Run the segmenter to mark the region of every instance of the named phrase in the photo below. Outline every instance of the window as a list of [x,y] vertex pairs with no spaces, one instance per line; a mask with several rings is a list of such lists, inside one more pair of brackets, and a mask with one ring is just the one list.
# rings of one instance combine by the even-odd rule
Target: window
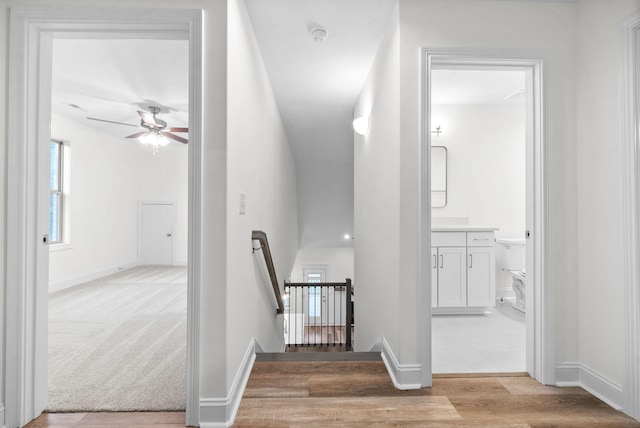
[[64,209],[63,179],[64,175],[63,150],[63,142],[52,140],[50,143],[50,181],[49,216],[49,240],[50,244],[58,244],[63,242]]

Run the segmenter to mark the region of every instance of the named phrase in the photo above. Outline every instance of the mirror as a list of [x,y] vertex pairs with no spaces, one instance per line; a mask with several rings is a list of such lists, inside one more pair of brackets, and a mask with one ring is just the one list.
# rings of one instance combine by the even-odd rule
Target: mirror
[[434,208],[445,207],[447,203],[447,149],[443,146],[431,146],[431,207]]

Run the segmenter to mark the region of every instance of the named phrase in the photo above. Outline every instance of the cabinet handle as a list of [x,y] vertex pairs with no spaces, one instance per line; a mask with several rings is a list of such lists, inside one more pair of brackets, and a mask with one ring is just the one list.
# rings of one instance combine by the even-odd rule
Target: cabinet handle
[[433,269],[436,269],[437,267],[437,255],[434,254],[433,257],[434,260]]
[[472,254],[469,254],[470,266],[468,267],[473,268],[473,263]]
[[440,258],[440,268],[443,268],[443,256],[441,253]]

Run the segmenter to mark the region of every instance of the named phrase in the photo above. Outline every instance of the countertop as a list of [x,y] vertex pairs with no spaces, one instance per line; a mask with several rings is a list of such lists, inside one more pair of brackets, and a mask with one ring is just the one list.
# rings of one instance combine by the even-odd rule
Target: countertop
[[432,232],[493,232],[499,230],[499,228],[493,227],[474,226],[464,225],[456,226],[458,225],[432,225]]

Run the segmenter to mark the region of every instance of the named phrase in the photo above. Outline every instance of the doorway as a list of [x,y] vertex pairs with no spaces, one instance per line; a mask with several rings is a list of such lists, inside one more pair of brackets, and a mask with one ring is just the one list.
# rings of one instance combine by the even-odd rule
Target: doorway
[[[189,40],[189,94],[201,93],[201,45],[202,11],[154,9],[147,14],[144,23],[125,10],[118,11],[88,10],[30,10],[12,9],[10,32],[9,123],[8,176],[9,181],[7,224],[11,232],[7,237],[7,245],[16,250],[7,255],[6,342],[6,407],[5,425],[9,427],[22,426],[42,412],[46,405],[47,389],[46,357],[47,303],[48,223],[48,154],[42,152],[44,142],[49,143],[51,82],[47,77],[51,72],[52,39],[57,37],[178,39]],[[190,251],[188,271],[187,384],[187,425],[198,425],[199,395],[197,358],[199,306],[200,235],[201,221],[199,210],[193,208],[200,205],[201,172],[200,168],[201,124],[201,101],[199,97],[189,97],[189,129],[196,131],[190,134],[189,155],[189,228],[188,239]]]
[[465,67],[433,66],[431,76],[431,121],[435,129],[431,151],[432,239],[432,256],[437,262],[432,264],[432,314],[433,372],[441,374],[452,373],[505,373],[526,371],[526,269],[526,169],[525,164],[526,142],[526,71],[522,69],[497,69],[490,67]]
[[[437,146],[437,131],[445,132],[443,126],[433,122],[431,98],[433,91],[433,69],[464,69],[523,70],[526,75],[526,86],[524,95],[526,100],[526,214],[526,229],[521,231],[527,240],[526,266],[527,270],[526,335],[526,371],[541,383],[552,384],[554,380],[549,314],[549,294],[546,289],[545,263],[547,253],[546,244],[548,205],[546,188],[547,140],[543,124],[547,109],[544,94],[543,68],[545,63],[543,59],[531,59],[530,53],[470,49],[445,49],[423,48],[422,136],[423,140],[422,169],[422,192],[421,222],[423,226],[421,275],[424,286],[421,303],[423,308],[420,314],[427,332],[433,332],[431,252],[433,227],[431,211],[431,182],[430,171],[432,146]],[[431,335],[425,334],[421,345],[423,368],[423,386],[430,386],[432,381],[432,350]]]

